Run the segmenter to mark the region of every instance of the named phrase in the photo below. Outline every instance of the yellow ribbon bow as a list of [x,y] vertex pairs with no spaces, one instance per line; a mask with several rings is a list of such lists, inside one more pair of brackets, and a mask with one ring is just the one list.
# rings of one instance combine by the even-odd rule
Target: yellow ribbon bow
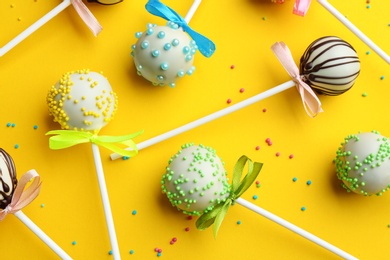
[[[86,143],[90,142],[106,148],[122,156],[126,156],[130,157],[134,156],[139,153],[136,144],[132,139],[138,136],[143,133],[143,130],[132,134],[121,136],[99,136],[90,132],[70,130],[54,130],[46,133],[46,135],[54,135],[49,138],[49,148],[55,150],[67,148],[79,144]],[[133,149],[127,150],[116,145],[121,144]]]

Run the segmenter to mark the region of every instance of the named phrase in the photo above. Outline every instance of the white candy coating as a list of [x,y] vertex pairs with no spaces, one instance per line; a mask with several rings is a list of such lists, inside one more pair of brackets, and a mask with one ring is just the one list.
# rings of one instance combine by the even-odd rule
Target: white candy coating
[[172,205],[183,211],[185,214],[194,215],[199,215],[210,210],[216,205],[224,201],[230,195],[230,187],[227,181],[226,175],[226,171],[222,162],[213,149],[202,145],[198,146],[189,144],[183,146],[181,150],[171,158],[162,179],[162,190],[166,194]]
[[0,209],[5,209],[8,204],[11,203],[12,197],[16,187],[17,183],[15,166],[13,161],[9,154],[7,152],[0,148]]
[[317,39],[309,46],[301,58],[300,65],[300,72],[304,81],[320,94],[331,95],[338,95],[343,93],[350,89],[353,85],[360,72],[360,62],[356,52],[350,44],[337,37],[332,36],[328,36]]
[[113,117],[117,109],[117,98],[108,81],[102,74],[95,72],[91,72],[87,70],[78,71],[65,73],[59,81],[50,89],[47,97],[47,101],[49,108],[49,113],[54,117],[54,121],[59,123],[62,129],[67,129],[91,131],[97,132],[109,122]]
[[337,152],[337,156],[335,160],[336,165],[337,177],[344,182],[343,187],[350,191],[364,195],[370,195],[375,194],[380,195],[384,192],[389,189],[390,181],[390,143],[388,138],[384,137],[377,132],[371,132],[369,133],[362,133],[346,137],[344,142]]
[[176,80],[186,75],[192,75],[196,69],[193,65],[194,58],[197,48],[196,43],[188,37],[188,35],[180,28],[175,24],[169,21],[168,26],[159,26],[148,24],[146,33],[135,33],[138,39],[137,43],[132,46],[132,55],[134,59],[135,66],[138,74],[154,84],[162,86],[167,85],[174,87]]

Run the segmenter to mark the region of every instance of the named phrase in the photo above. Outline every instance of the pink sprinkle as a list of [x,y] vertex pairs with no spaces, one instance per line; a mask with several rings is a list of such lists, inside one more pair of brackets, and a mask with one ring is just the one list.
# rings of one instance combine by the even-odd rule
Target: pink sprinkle
[[230,68],[233,69],[235,68],[235,65],[231,65]]
[[276,156],[280,156],[280,152],[278,152],[277,151]]
[[162,253],[162,249],[158,249],[157,251],[158,253]]
[[170,241],[170,243],[172,246],[175,242],[174,241]]
[[268,138],[265,140],[268,144],[270,142],[270,138]]
[[188,220],[192,220],[193,217],[192,216],[188,216],[187,218]]
[[158,252],[159,248],[156,247],[154,250],[156,252]]
[[186,232],[190,231],[190,229],[191,228],[187,227],[185,229]]
[[229,98],[228,100],[227,100],[228,105],[229,104],[233,101]]
[[246,89],[242,88],[240,89],[240,93],[243,93],[245,90]]
[[289,156],[290,159],[294,158],[294,156],[295,155],[291,154]]
[[177,238],[175,237],[171,239],[173,240],[171,241],[176,242],[177,240]]
[[266,143],[269,145],[267,146],[271,146],[272,144],[272,142],[270,141]]
[[260,146],[256,146],[255,149],[258,150],[260,149]]
[[268,110],[265,108],[261,111],[266,112]]
[[254,183],[259,184],[260,182],[258,180]]

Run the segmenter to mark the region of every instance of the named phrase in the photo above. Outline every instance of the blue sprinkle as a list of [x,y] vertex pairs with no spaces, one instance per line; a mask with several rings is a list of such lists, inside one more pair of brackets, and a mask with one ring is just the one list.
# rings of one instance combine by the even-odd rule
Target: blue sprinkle
[[307,185],[311,185],[312,184],[311,180],[308,180],[307,183]]
[[301,211],[305,211],[306,209],[306,207],[301,207]]
[[128,156],[123,156],[123,158],[122,156],[123,160],[127,160],[131,158]]
[[76,241],[72,241],[72,245],[76,245]]
[[254,195],[253,198],[255,200],[257,200],[258,196],[256,195]]
[[14,123],[12,123],[11,126],[14,127],[17,125]]
[[38,127],[37,125],[33,125],[35,126],[33,127],[35,130],[39,128]]
[[130,252],[130,254],[134,254],[134,250],[130,250],[129,254]]
[[8,122],[6,126],[9,127],[11,126],[11,123]]
[[239,221],[238,219],[237,224],[240,225],[241,223],[240,219]]
[[135,211],[134,209],[132,212],[132,215],[136,215],[137,213],[136,209]]
[[46,205],[42,203],[41,206],[41,208],[44,208],[45,206]]
[[383,76],[381,76],[380,79],[382,80],[386,77]]
[[370,9],[370,5],[365,6],[368,8],[366,9]]
[[369,55],[370,53],[370,51],[367,51],[366,54]]
[[19,148],[19,145],[17,144],[15,144],[14,148],[17,149]]
[[296,182],[297,180],[297,178],[295,176],[292,180],[294,181],[292,182]]
[[161,256],[161,252],[158,252],[157,255],[159,258]]
[[110,255],[112,255],[113,254],[111,249],[108,253]]

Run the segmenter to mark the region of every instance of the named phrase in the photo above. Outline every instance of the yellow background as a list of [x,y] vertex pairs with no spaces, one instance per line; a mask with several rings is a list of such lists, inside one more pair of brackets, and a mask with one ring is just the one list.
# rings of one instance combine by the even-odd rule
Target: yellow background
[[[100,149],[122,259],[156,259],[155,247],[163,249],[161,258],[170,259],[339,259],[334,254],[239,205],[230,208],[215,241],[211,229],[199,232],[195,227],[196,218],[192,219],[172,208],[160,189],[160,180],[169,159],[186,142],[200,143],[213,147],[226,164],[226,168],[230,174],[236,161],[242,154],[265,164],[258,178],[262,187],[251,186],[243,198],[287,220],[361,259],[382,259],[387,258],[390,238],[390,195],[366,197],[348,193],[340,187],[332,162],[335,152],[345,136],[360,131],[378,130],[385,136],[389,136],[389,66],[370,49],[314,0],[307,15],[303,18],[292,14],[294,0],[278,5],[262,0],[203,1],[190,23],[193,28],[213,40],[218,49],[209,60],[198,53],[195,58],[196,73],[179,80],[176,87],[155,87],[136,74],[130,51],[137,31],[144,31],[148,22],[164,25],[165,21],[148,13],[144,7],[146,1],[126,0],[118,5],[108,6],[86,3],[104,29],[96,39],[78,16],[73,7],[69,7],[0,59],[0,144],[14,159],[19,177],[29,169],[36,168],[43,181],[41,194],[22,211],[74,259],[113,259],[109,254],[110,246],[90,145],[86,144],[58,151],[49,150],[47,131],[60,128],[49,116],[45,100],[48,89],[67,71],[87,68],[105,73],[119,98],[119,108],[114,120],[101,131],[101,135],[123,135],[143,129],[145,133],[135,141],[143,141],[228,106],[226,99],[232,99],[231,105],[289,80],[288,75],[269,48],[275,41],[283,41],[288,45],[297,63],[304,50],[313,40],[326,35],[339,36],[353,45],[361,59],[361,73],[354,87],[345,94],[335,97],[320,96],[325,112],[313,119],[306,115],[297,91],[293,88],[224,117],[141,151],[133,159],[110,161],[108,150]],[[388,53],[390,53],[390,3],[385,0],[372,0],[369,9],[365,0],[351,1],[331,0],[332,4]],[[0,250],[2,259],[56,259],[56,255],[14,216],[10,215],[1,223]],[[1,0],[0,5],[0,47],[6,43],[58,4],[60,0]],[[165,0],[166,4],[184,16],[193,2]],[[266,145],[265,138],[270,138],[274,145]],[[169,243],[174,236],[178,240],[173,246]],[[7,127],[7,122],[16,123],[15,127]]]

